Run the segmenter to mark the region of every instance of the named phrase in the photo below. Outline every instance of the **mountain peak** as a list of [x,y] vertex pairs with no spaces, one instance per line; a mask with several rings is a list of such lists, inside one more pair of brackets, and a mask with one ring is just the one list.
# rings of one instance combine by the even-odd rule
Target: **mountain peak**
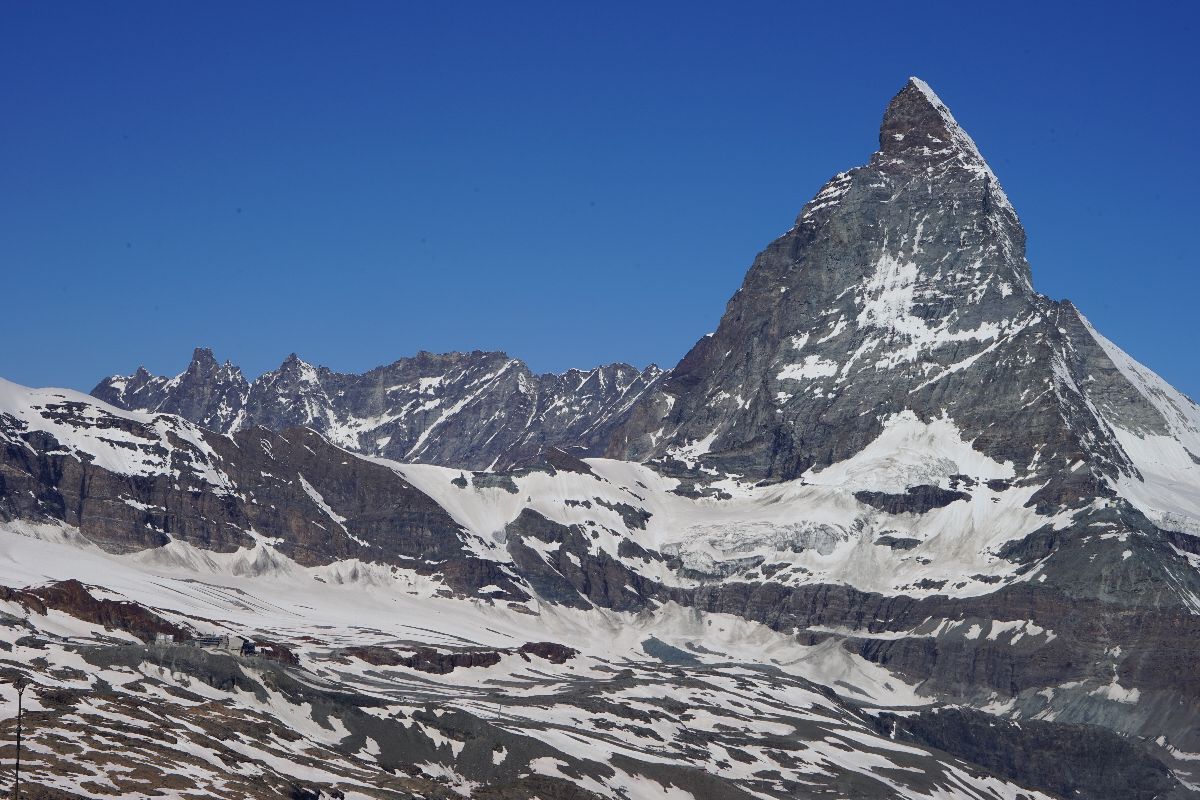
[[999,182],[974,141],[960,125],[948,107],[926,82],[916,77],[910,77],[903,88],[892,98],[884,114],[879,134],[880,152],[890,158],[934,165],[955,164],[986,180],[988,191],[997,206],[1012,211],[1012,205],[1000,186]]
[[886,153],[900,153],[919,148],[941,149],[937,146],[951,141],[955,130],[960,127],[948,108],[927,83],[913,76],[890,102],[884,114],[880,130],[880,150]]
[[198,347],[194,349],[190,367],[202,367],[208,369],[213,369],[217,367],[218,363],[215,358],[213,351],[209,348],[205,347]]
[[974,143],[965,133],[947,106],[925,81],[912,76],[890,102],[885,112],[880,130],[880,151],[896,155],[945,155],[949,149],[966,149],[969,154],[982,160]]

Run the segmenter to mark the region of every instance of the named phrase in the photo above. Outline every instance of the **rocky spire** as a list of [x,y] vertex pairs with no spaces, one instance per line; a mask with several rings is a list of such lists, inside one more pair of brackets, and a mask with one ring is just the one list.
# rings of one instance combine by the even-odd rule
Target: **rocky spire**
[[310,369],[313,367],[299,357],[297,353],[292,352],[282,361],[280,366],[276,371],[277,374],[283,374],[296,375],[304,372],[306,368]]
[[[962,424],[978,438],[986,427],[1019,410],[1017,399],[1027,388],[1046,385],[1041,356],[1022,349],[1038,346],[1036,336],[1007,353],[1001,345],[1039,320],[1041,301],[1031,287],[1020,222],[974,142],[928,85],[912,77],[887,105],[880,131],[880,148],[865,165],[838,174],[806,205],[794,227],[759,254],[713,335],[700,341],[661,384],[663,396],[645,398],[607,453],[618,457],[693,460],[757,479],[786,480],[850,457],[879,435],[888,417],[915,410],[932,416],[970,405],[973,417]],[[984,397],[979,388],[1001,357],[1018,362],[1030,373],[1013,382],[1012,406],[995,387]],[[1011,440],[997,444],[996,454],[1017,464],[1033,459],[1034,441],[1024,442],[1017,453]],[[1046,426],[1061,425],[1059,410],[1046,406]]]
[[211,349],[206,347],[196,347],[187,371],[211,370],[218,368],[218,363]]
[[913,76],[890,102],[885,112],[879,133],[880,151],[889,154],[905,154],[942,151],[950,143],[960,139],[963,134],[961,128],[947,107],[925,82]]
[[995,174],[985,160],[975,142],[960,125],[947,106],[928,84],[916,77],[911,78],[890,102],[884,114],[879,133],[880,152],[883,156],[904,161],[917,161],[936,168],[955,167],[976,174],[983,185],[983,193],[991,204],[1015,217],[1015,213]]

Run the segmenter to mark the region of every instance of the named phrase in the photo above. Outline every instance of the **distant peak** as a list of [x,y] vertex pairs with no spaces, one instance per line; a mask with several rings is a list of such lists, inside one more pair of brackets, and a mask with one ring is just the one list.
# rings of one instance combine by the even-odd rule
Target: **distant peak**
[[316,380],[318,371],[316,367],[300,358],[297,354],[293,352],[286,357],[277,371],[278,374],[284,374],[297,377],[305,381],[310,382]]
[[192,360],[192,364],[208,366],[216,366],[217,364],[213,351],[209,348],[205,347],[198,347],[194,349]]

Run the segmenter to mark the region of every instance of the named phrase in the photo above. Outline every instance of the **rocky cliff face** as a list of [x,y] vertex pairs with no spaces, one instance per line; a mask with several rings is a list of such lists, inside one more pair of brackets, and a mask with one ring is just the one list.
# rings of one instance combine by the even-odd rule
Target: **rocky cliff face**
[[214,431],[231,432],[259,425],[275,430],[304,426],[313,428],[341,446],[366,454],[473,469],[506,468],[535,458],[546,445],[597,450],[628,409],[662,373],[656,366],[641,370],[617,363],[587,371],[571,370],[561,374],[534,375],[524,363],[497,352],[435,354],[422,353],[361,374],[345,374],[311,366],[292,353],[279,367],[248,384],[237,367],[218,366],[210,350],[197,349],[187,370],[174,378],[152,376],[141,367],[134,375],[105,378],[91,394],[123,409],[177,414]]
[[210,350],[197,348],[186,370],[173,378],[152,375],[142,367],[130,376],[114,376],[103,381],[93,390],[93,395],[120,408],[175,414],[212,430],[227,431],[237,429],[244,418],[249,385],[239,369],[227,362],[223,365],[218,364]]
[[[256,693],[229,706],[245,728],[302,725],[296,749],[251,756],[274,788],[320,753],[330,776],[406,796],[625,797],[678,789],[696,797],[803,796],[1190,797],[1200,779],[1200,430],[1200,408],[1103,338],[1069,302],[1053,302],[1033,290],[1020,221],[978,149],[927,85],[913,78],[887,106],[877,151],[864,166],[836,175],[802,211],[794,227],[759,254],[717,328],[667,374],[619,366],[540,377],[501,353],[421,355],[357,376],[312,367],[295,357],[251,383],[201,350],[182,376],[109,378],[90,396],[0,384],[0,573],[6,625],[55,652],[42,679],[64,681],[53,665],[87,662],[143,676],[111,701],[123,703],[166,675],[192,675],[219,691]],[[189,653],[153,656],[99,637],[86,646],[52,638],[66,623],[54,613],[143,634],[153,624],[199,634],[233,619],[296,655],[291,665],[244,673],[234,664]],[[39,585],[73,578],[90,584],[63,595]],[[188,739],[211,722],[201,715],[176,734]],[[157,695],[191,698],[169,681]],[[132,611],[109,594],[155,607]],[[548,662],[538,652],[579,654]]]
[[927,85],[914,78],[890,101],[880,129],[880,148],[865,165],[834,176],[802,210],[793,228],[758,255],[714,334],[703,339],[640,403],[609,443],[610,456],[690,462],[753,479],[788,480],[852,457],[880,435],[898,414],[911,413],[921,420],[950,419],[977,451],[1013,465],[1019,477],[1056,478],[1046,493],[1064,502],[1093,496],[1102,480],[1131,474],[1135,468],[1112,434],[1106,407],[1148,429],[1164,430],[1164,420],[1151,401],[1124,380],[1073,305],[1049,300],[1033,290],[1025,254],[1025,235],[1014,209],[974,143]]
[[221,436],[173,416],[123,412],[75,393],[51,390],[27,390],[0,381],[0,520],[64,523],[110,554],[159,550],[190,563],[224,555],[233,559],[226,567],[243,572],[269,572],[285,560],[312,567],[351,562],[411,570],[414,575],[435,577],[447,590],[470,595],[484,585],[493,586],[492,597],[522,601],[529,598],[485,552],[498,546],[471,536],[442,507],[387,466],[350,456],[307,427],[276,433],[261,427]]

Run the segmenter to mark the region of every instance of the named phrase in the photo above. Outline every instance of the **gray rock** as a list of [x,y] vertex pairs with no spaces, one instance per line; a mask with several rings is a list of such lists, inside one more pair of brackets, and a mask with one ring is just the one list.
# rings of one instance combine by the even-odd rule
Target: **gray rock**
[[114,376],[101,381],[91,394],[122,409],[173,413],[218,432],[233,432],[259,425],[275,430],[308,426],[347,449],[398,460],[440,464],[472,469],[505,468],[536,460],[545,447],[598,449],[630,406],[662,373],[655,365],[641,371],[625,364],[613,364],[586,371],[534,375],[524,363],[497,352],[434,354],[423,352],[360,375],[337,373],[323,367],[312,367],[293,353],[276,369],[248,384],[236,366],[218,367],[209,350],[198,349],[186,371],[175,378],[156,377],[141,369],[131,376]]
[[[702,467],[755,480],[782,481],[851,457],[879,435],[887,418],[908,410],[924,421],[948,417],[975,448],[1001,462],[1012,461],[1023,476],[1049,481],[1045,496],[1054,504],[1089,501],[1103,477],[1130,473],[1134,468],[1095,409],[1106,408],[1145,432],[1166,430],[1161,414],[1119,373],[1071,304],[1051,301],[1033,290],[1020,220],[974,144],[928,87],[913,79],[890,102],[881,125],[880,148],[865,165],[834,176],[804,208],[791,229],[759,254],[716,328],[642,396],[608,442],[607,456],[659,462],[682,458],[695,443],[707,443],[694,460]],[[1079,460],[1088,468],[1067,472]]]

